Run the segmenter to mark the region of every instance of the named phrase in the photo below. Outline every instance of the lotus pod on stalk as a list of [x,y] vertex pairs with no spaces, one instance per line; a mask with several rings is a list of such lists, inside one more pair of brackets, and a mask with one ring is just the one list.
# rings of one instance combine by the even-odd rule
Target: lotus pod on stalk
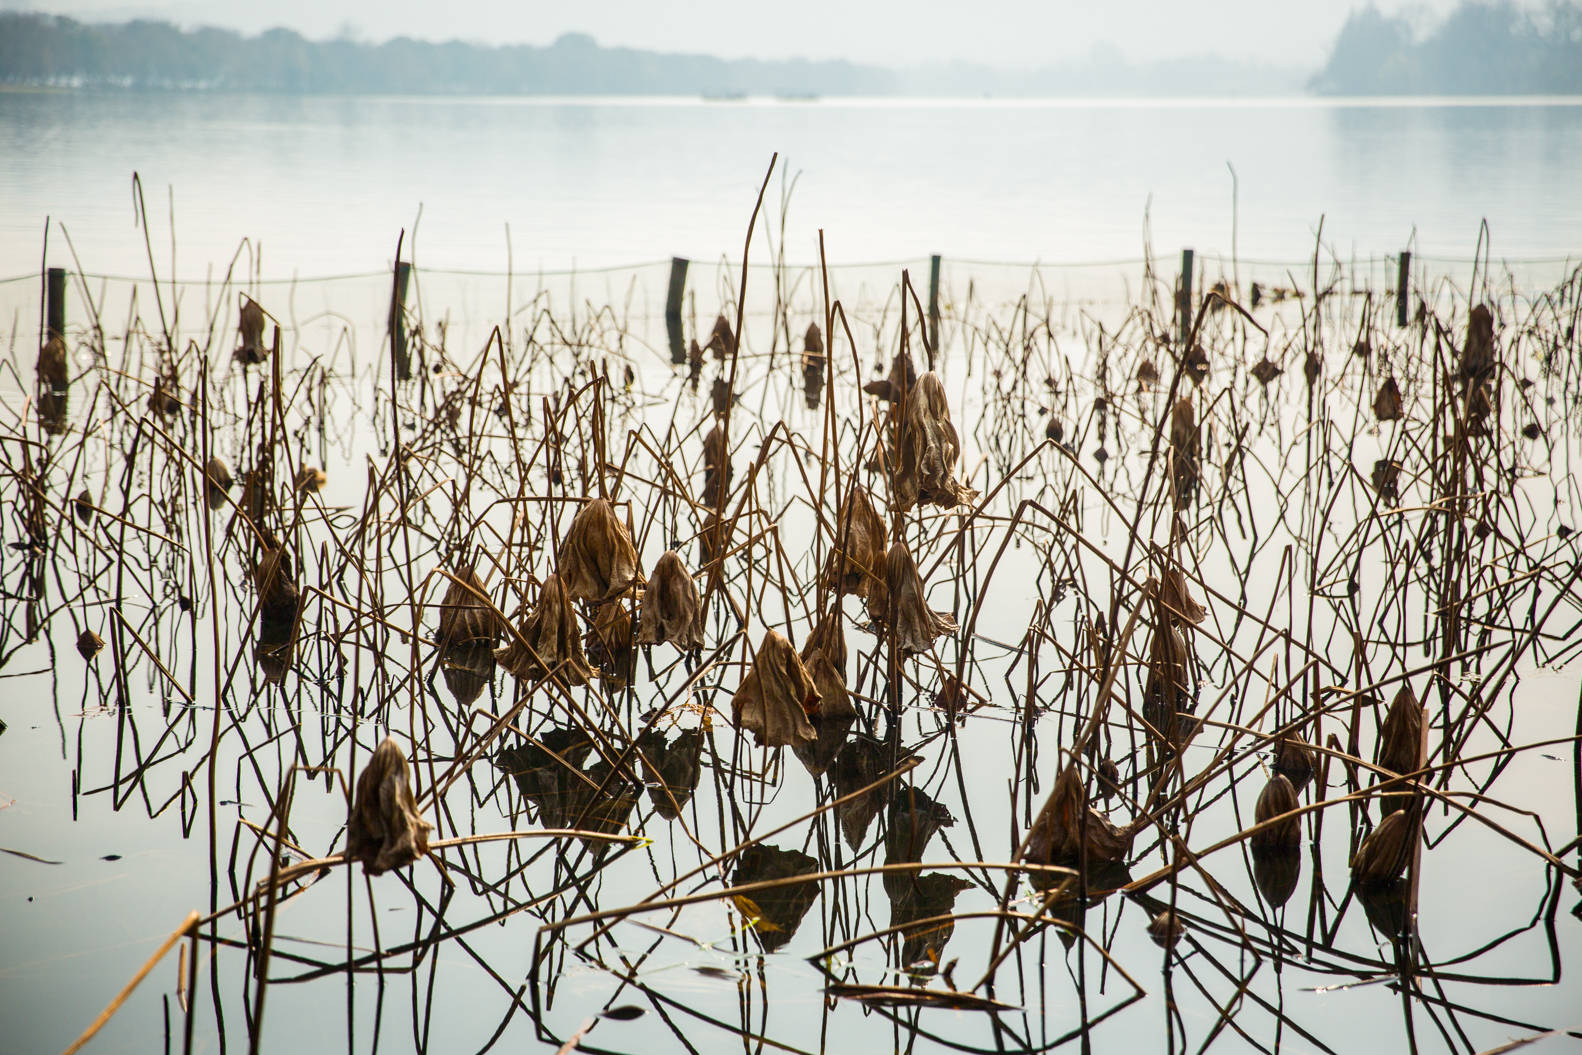
[[1312,747],[1299,737],[1294,735],[1282,738],[1274,751],[1272,770],[1286,777],[1296,791],[1300,792],[1312,777],[1315,769],[1314,754]]
[[866,488],[854,486],[847,501],[841,504],[835,521],[833,545],[827,557],[824,578],[825,585],[844,593],[867,599],[875,588],[883,590],[884,569],[887,534],[884,522],[874,507]]
[[205,499],[210,510],[219,510],[225,503],[228,494],[235,482],[231,469],[222,458],[215,456],[210,458],[204,467]]
[[1277,821],[1253,833],[1251,842],[1254,848],[1267,850],[1294,849],[1299,845],[1301,832],[1300,817],[1294,813],[1300,805],[1295,787],[1283,774],[1275,773],[1270,778],[1258,799],[1255,808],[1255,822],[1259,825]]
[[937,637],[957,632],[959,628],[953,615],[932,610],[927,604],[922,579],[909,549],[904,542],[898,541],[890,547],[885,560],[886,573],[883,584],[871,592],[868,601],[870,612],[883,627],[900,651],[913,653],[928,651]]
[[1404,684],[1390,705],[1380,731],[1375,760],[1379,768],[1395,774],[1406,774],[1418,770],[1424,735],[1423,710],[1410,686]]
[[668,551],[659,558],[641,597],[637,642],[644,645],[672,644],[682,651],[696,651],[704,646],[704,611],[698,589],[676,551]]
[[1177,510],[1187,507],[1196,492],[1199,476],[1200,431],[1192,397],[1187,395],[1180,398],[1172,408],[1170,430],[1171,477],[1174,488],[1174,505]]
[[567,589],[559,575],[551,574],[543,581],[536,606],[523,622],[518,635],[494,655],[497,661],[521,682],[528,683],[553,675],[568,686],[584,685],[591,679],[592,673],[583,651],[576,613]]
[[628,589],[638,577],[637,554],[625,525],[618,517],[608,500],[599,498],[587,502],[574,518],[560,544],[557,559],[559,576],[571,600],[602,602]]
[[367,875],[376,876],[411,864],[428,853],[428,832],[432,829],[418,811],[409,780],[406,757],[394,740],[387,738],[376,749],[358,778],[353,804],[347,826],[345,857],[351,861],[361,861]]
[[1394,376],[1390,376],[1381,385],[1374,400],[1373,407],[1376,418],[1380,421],[1389,421],[1401,419],[1402,413],[1402,394]]
[[787,639],[776,631],[767,630],[752,663],[732,699],[733,720],[737,726],[751,732],[759,745],[773,747],[802,744],[815,740],[818,733],[808,721],[809,714],[817,711],[820,701],[819,691],[801,658]]
[[1155,916],[1148,926],[1148,932],[1151,940],[1160,947],[1166,949],[1173,948],[1184,934],[1186,928],[1179,915],[1174,909],[1166,907]]
[[895,499],[898,510],[907,512],[920,502],[948,508],[973,502],[977,497],[976,491],[959,483],[955,477],[955,467],[960,457],[960,441],[952,422],[944,386],[938,375],[930,371],[922,376],[905,400],[905,415],[900,427],[900,455],[895,477]]
[[464,563],[451,578],[441,601],[436,638],[441,647],[461,646],[479,644],[494,645],[505,629],[498,614],[486,600],[489,595],[471,563]]
[[1389,883],[1401,877],[1410,863],[1419,829],[1416,806],[1410,805],[1388,814],[1362,843],[1351,862],[1351,870],[1354,882],[1360,885],[1377,885]]
[[705,505],[711,508],[718,508],[728,490],[733,476],[733,468],[730,462],[725,432],[716,424],[705,438],[703,446],[704,470],[704,481],[700,497]]

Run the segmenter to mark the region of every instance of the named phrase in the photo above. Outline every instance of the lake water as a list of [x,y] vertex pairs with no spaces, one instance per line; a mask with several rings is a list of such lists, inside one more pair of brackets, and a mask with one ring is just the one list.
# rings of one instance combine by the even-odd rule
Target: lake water
[[[1575,892],[1582,807],[1577,720],[1582,498],[1576,329],[1582,248],[1582,104],[1276,102],[1163,104],[307,99],[1,94],[0,294],[8,351],[0,382],[0,1055],[65,1048],[193,910],[212,916],[159,962],[87,1050],[556,1051],[591,1023],[584,1051],[937,1050],[1477,1051],[1575,1025],[1582,914]],[[815,271],[753,271],[731,424],[733,539],[697,658],[660,644],[624,674],[555,689],[433,647],[446,573],[472,558],[513,626],[540,605],[574,509],[608,486],[650,576],[670,547],[704,583],[705,441],[730,363],[673,364],[661,310],[671,254],[692,256],[684,329],[701,340],[736,295],[743,229],[772,151],[801,173],[789,206],[787,260],[806,265],[827,230],[834,294],[850,317],[810,398],[800,358],[809,321],[830,328]],[[961,444],[960,479],[985,495],[982,510],[902,510],[873,436],[882,407],[861,395],[900,344],[899,266],[944,253],[938,366]],[[1093,717],[1119,786],[1102,808],[1137,831],[1123,866],[1048,900],[1006,865]],[[845,630],[856,717],[800,751],[753,745],[735,716],[736,697],[770,628],[802,645],[826,612]],[[959,622],[911,659],[893,654],[882,608],[819,591],[840,488],[861,478],[916,554],[930,606]],[[1391,805],[1370,792],[1384,709],[1404,683],[1427,704],[1421,746],[1438,792],[1404,881],[1353,886],[1348,862]],[[347,847],[348,783],[386,735],[406,750],[435,853],[377,878],[331,860]],[[1154,455],[1171,414],[1174,254],[1186,244],[1247,310],[1204,311],[1188,481]],[[44,216],[63,221],[91,278],[67,286],[69,404],[47,422],[33,374]],[[1269,738],[1291,725],[1321,749],[1296,857],[1253,855],[1244,839],[1274,761]],[[1476,433],[1453,375],[1473,303],[1492,304],[1500,382]],[[394,241],[422,204],[409,321],[419,369],[395,382],[385,337]],[[1180,677],[1197,735],[1166,744],[1148,687],[1173,626],[1190,652]],[[143,174],[159,277],[221,275],[245,236],[264,247],[236,283],[153,284],[128,186]],[[259,597],[264,534],[293,552],[300,601],[283,628]],[[278,320],[282,352],[260,368],[235,360],[241,286]],[[1140,584],[1172,561],[1186,570],[1203,622],[1169,621]],[[264,483],[207,505],[201,466],[211,452]],[[1416,226],[1416,252],[1411,325],[1397,325],[1391,260]],[[1469,265],[1483,217],[1521,288]],[[328,862],[248,907],[280,860]],[[601,926],[587,915],[670,894],[691,900]],[[844,986],[888,986],[920,1004],[869,1007]],[[1169,952],[1148,931],[1167,905],[1188,928]],[[963,1012],[937,1002],[949,988],[1007,1005]],[[1098,688],[1106,635],[1116,643],[1112,699]],[[292,484],[306,464],[328,472],[322,492]],[[1233,263],[1229,160],[1241,181]],[[1402,394],[1399,417],[1378,413],[1386,381]],[[1144,269],[1145,210],[1160,270]],[[56,229],[49,263],[74,267]],[[779,177],[766,204],[779,240]],[[1321,214],[1326,259],[1310,263]]]
[[[1232,164],[1239,180],[1236,248],[1243,257],[1297,263],[1311,256],[1321,217],[1325,242],[1339,258],[1395,253],[1414,236],[1417,253],[1469,259],[1487,218],[1497,256],[1528,258],[1582,254],[1582,100],[1273,100],[1244,102],[904,101],[707,102],[695,99],[297,98],[206,95],[87,95],[6,92],[0,100],[0,276],[37,272],[46,215],[67,225],[85,271],[147,275],[146,250],[134,226],[129,177],[142,173],[158,265],[169,274],[172,195],[178,275],[200,278],[210,265],[222,269],[245,236],[262,245],[264,274],[277,277],[380,270],[392,259],[397,233],[415,226],[419,266],[499,270],[590,268],[685,256],[700,260],[737,258],[757,187],[774,150],[797,176],[787,227],[787,259],[812,263],[823,227],[832,263],[920,259],[1074,262],[1138,259],[1148,234],[1157,253],[1232,251]],[[765,203],[778,233],[779,179]],[[51,262],[72,267],[57,234]]]

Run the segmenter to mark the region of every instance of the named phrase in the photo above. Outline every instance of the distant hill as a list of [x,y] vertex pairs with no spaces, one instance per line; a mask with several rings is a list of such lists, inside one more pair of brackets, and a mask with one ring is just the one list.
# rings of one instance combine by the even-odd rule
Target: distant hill
[[347,40],[313,41],[285,28],[250,36],[214,28],[185,29],[163,22],[91,23],[42,14],[0,12],[0,84],[98,89],[401,94],[673,94],[731,98],[749,94],[789,96],[1099,96],[1288,94],[1301,90],[1302,74],[1210,57],[1131,65],[1115,49],[1099,49],[1084,59],[1038,70],[1003,70],[973,64],[939,64],[898,71],[843,61],[721,59],[709,56],[602,47],[585,34],[566,34],[549,46],[430,43],[402,37],[378,44]]
[[1352,13],[1339,34],[1327,63],[1312,79],[1309,88],[1322,94],[1428,94],[1453,95],[1536,94],[1582,94],[1582,5],[1571,0],[1553,0],[1542,8],[1520,6],[1507,0],[1470,0],[1424,34],[1418,35],[1405,19],[1385,16],[1372,6]]

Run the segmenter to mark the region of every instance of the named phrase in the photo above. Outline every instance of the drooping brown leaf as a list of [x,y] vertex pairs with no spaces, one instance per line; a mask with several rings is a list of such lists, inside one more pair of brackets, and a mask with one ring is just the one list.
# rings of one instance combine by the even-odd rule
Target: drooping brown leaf
[[1398,420],[1402,415],[1402,394],[1395,378],[1391,375],[1382,384],[1374,400],[1373,407],[1377,420],[1382,421]]
[[576,601],[601,602],[626,590],[637,579],[639,572],[636,552],[626,527],[607,499],[599,498],[586,502],[571,522],[560,544],[557,556],[558,574],[570,599]]
[[812,367],[823,368],[825,361],[825,351],[822,332],[817,322],[810,322],[804,336],[804,350],[802,364],[805,370]]
[[1192,397],[1188,395],[1180,398],[1172,409],[1170,429],[1171,477],[1174,486],[1175,508],[1180,509],[1188,505],[1196,490],[1199,477],[1199,429]]
[[713,352],[717,360],[724,361],[734,354],[737,348],[737,340],[730,323],[723,314],[718,314],[705,349]]
[[1493,317],[1488,305],[1480,304],[1472,309],[1469,315],[1467,332],[1459,363],[1459,377],[1464,382],[1472,383],[1484,381],[1494,375],[1496,363]]
[[451,578],[439,606],[437,641],[441,647],[485,644],[492,647],[506,629],[492,605],[485,602],[489,595],[471,563],[460,566]]
[[817,735],[807,716],[816,711],[820,700],[818,689],[796,650],[785,637],[774,630],[767,630],[750,667],[732,699],[733,720],[738,727],[751,732],[759,745],[777,747],[813,741]]
[[845,685],[846,647],[839,610],[822,617],[802,648],[801,657],[819,695],[817,706],[809,713],[815,728],[821,730],[824,722],[848,722],[857,715]]
[[[1135,826],[1117,827],[1103,814],[1088,806],[1082,782],[1074,765],[1068,765],[1060,775],[1017,853],[1016,860],[1032,864],[1069,866],[1078,863],[1085,842],[1087,859],[1091,864],[1123,862],[1130,851],[1136,830]],[[1031,878],[1036,887],[1054,881],[1034,874]]]
[[892,360],[889,372],[886,378],[868,382],[863,387],[864,393],[896,404],[911,390],[918,380],[915,366],[910,355],[899,351]]
[[617,597],[604,602],[595,611],[592,624],[585,637],[585,651],[592,665],[596,667],[601,681],[617,689],[624,688],[635,676],[636,651],[634,646],[632,621],[625,598]]
[[542,583],[537,604],[522,624],[519,634],[494,654],[497,662],[520,681],[530,683],[546,677],[552,672],[567,686],[585,685],[593,676],[581,646],[581,635],[576,614],[567,590],[559,575],[552,574]]
[[931,371],[922,376],[905,400],[905,416],[900,429],[900,457],[895,479],[895,502],[903,513],[921,502],[949,509],[976,501],[977,492],[955,480],[955,467],[960,457],[960,442],[952,421],[944,386],[938,375]]
[[1210,366],[1208,355],[1202,344],[1195,344],[1182,363],[1189,376],[1195,383],[1200,384],[1207,378]]
[[1284,816],[1298,809],[1300,805],[1295,788],[1285,776],[1275,772],[1271,777],[1258,798],[1255,809],[1255,822],[1260,825],[1282,818],[1275,823],[1254,833],[1251,840],[1255,849],[1295,849],[1300,843],[1301,828],[1299,815]]
[[1183,571],[1174,567],[1163,570],[1158,585],[1160,601],[1173,620],[1195,625],[1201,624],[1207,616],[1207,610],[1191,595],[1189,583]]
[[885,575],[882,588],[873,590],[869,597],[869,609],[902,652],[928,652],[936,638],[960,630],[953,615],[933,610],[927,604],[924,585],[914,559],[904,541],[897,541],[888,551],[885,562]]
[[886,527],[866,490],[859,485],[853,487],[849,499],[840,506],[834,527],[835,538],[826,562],[824,581],[826,585],[843,593],[867,599],[874,587],[883,588],[886,541]]
[[409,781],[406,757],[394,740],[387,738],[378,746],[358,778],[353,804],[347,827],[346,856],[348,860],[362,862],[366,874],[373,876],[411,864],[428,853],[428,833],[431,827],[418,812]]
[[1380,458],[1374,464],[1371,477],[1372,487],[1384,503],[1393,504],[1399,499],[1399,482],[1403,464],[1398,460],[1390,458]]
[[707,435],[703,443],[704,481],[700,496],[703,503],[712,508],[717,508],[728,490],[733,476],[733,467],[730,463],[725,434],[717,423]]
[[682,651],[695,651],[704,646],[704,610],[697,586],[676,551],[666,551],[656,563],[652,575],[643,592],[640,606],[637,642],[644,645],[672,644]]
[[233,354],[234,360],[247,365],[262,363],[270,350],[264,343],[264,332],[266,324],[265,312],[259,304],[244,294],[238,322],[239,343]]

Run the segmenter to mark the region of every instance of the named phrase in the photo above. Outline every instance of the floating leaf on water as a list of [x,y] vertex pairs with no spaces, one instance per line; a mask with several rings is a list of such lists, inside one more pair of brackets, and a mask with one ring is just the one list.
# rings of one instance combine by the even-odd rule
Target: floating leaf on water
[[886,528],[866,489],[859,485],[853,487],[850,497],[839,509],[834,527],[835,541],[827,558],[824,579],[826,586],[865,599],[869,598],[875,588],[882,592],[885,570]]
[[812,678],[798,653],[785,637],[773,629],[766,631],[749,670],[732,698],[733,720],[737,726],[750,732],[760,746],[776,747],[806,743],[816,739],[817,732],[808,720],[809,714],[816,712],[820,698]]
[[672,550],[666,552],[658,559],[641,598],[637,642],[644,645],[672,644],[682,651],[698,650],[704,646],[704,612],[701,599],[695,583],[678,554]]
[[625,524],[619,519],[608,500],[600,498],[586,502],[574,518],[560,544],[557,557],[559,575],[569,597],[576,601],[602,602],[629,588],[639,575],[636,552]]
[[1354,882],[1359,885],[1376,885],[1390,882],[1401,877],[1410,862],[1419,830],[1415,807],[1411,805],[1388,814],[1361,844],[1351,862],[1351,871]]
[[390,870],[407,866],[427,854],[429,825],[418,812],[409,781],[406,757],[394,740],[387,738],[376,749],[357,780],[353,805],[347,827],[346,856],[349,861],[362,861],[366,875],[376,876]]
[[[828,767],[827,776],[837,796],[841,798],[852,797],[834,807],[834,813],[849,847],[856,850],[862,843],[868,827],[886,802],[892,789],[890,783],[871,787],[889,771],[890,749],[883,742],[866,735],[859,734],[849,737]],[[861,794],[856,794],[864,788],[871,789]]]
[[633,1005],[623,1005],[600,1012],[600,1017],[612,1020],[621,1021],[634,1020],[646,1014],[646,1009]]
[[583,651],[579,623],[567,589],[559,575],[550,574],[541,586],[537,604],[522,624],[519,635],[495,654],[496,661],[520,681],[530,683],[549,676],[551,671],[567,686],[585,685],[593,675]]
[[899,439],[900,457],[894,482],[896,507],[904,513],[921,502],[949,509],[975,501],[978,493],[955,480],[955,467],[960,457],[959,437],[952,422],[945,389],[938,375],[931,371],[922,376],[905,401],[905,417],[901,425]]
[[[900,965],[916,980],[936,974],[945,948],[954,932],[954,919],[939,920],[935,917],[950,917],[959,894],[973,887],[969,881],[958,875],[937,872],[921,874],[907,873],[886,873],[886,888],[891,903],[890,926],[899,928],[902,939]],[[922,919],[933,921],[919,924]]]
[[1255,822],[1260,825],[1283,818],[1254,833],[1251,840],[1254,849],[1296,849],[1300,845],[1301,829],[1300,816],[1294,813],[1300,806],[1296,790],[1290,780],[1280,773],[1275,773],[1270,778],[1257,801],[1255,809]]
[[904,542],[897,541],[886,554],[884,587],[869,594],[869,607],[899,651],[912,653],[929,651],[937,637],[958,632],[959,628],[953,615],[933,610],[927,606],[924,585],[912,555]]
[[573,809],[572,787],[584,783],[580,768],[592,750],[592,739],[584,730],[569,728],[550,728],[539,733],[537,741],[513,747],[502,747],[495,759],[497,767],[512,777],[524,797],[537,812],[537,821],[546,827],[567,827],[571,821],[569,814]]
[[1398,420],[1402,415],[1402,394],[1395,378],[1391,375],[1382,384],[1374,400],[1373,407],[1376,418],[1380,421]]
[[86,662],[93,660],[104,647],[104,641],[93,631],[84,629],[78,638],[76,645],[77,650]]
[[956,1011],[1017,1011],[1017,1007],[971,993],[947,990],[892,986],[838,983],[827,986],[824,992],[835,997],[852,1000],[868,1006],[883,1007],[933,1007]]

